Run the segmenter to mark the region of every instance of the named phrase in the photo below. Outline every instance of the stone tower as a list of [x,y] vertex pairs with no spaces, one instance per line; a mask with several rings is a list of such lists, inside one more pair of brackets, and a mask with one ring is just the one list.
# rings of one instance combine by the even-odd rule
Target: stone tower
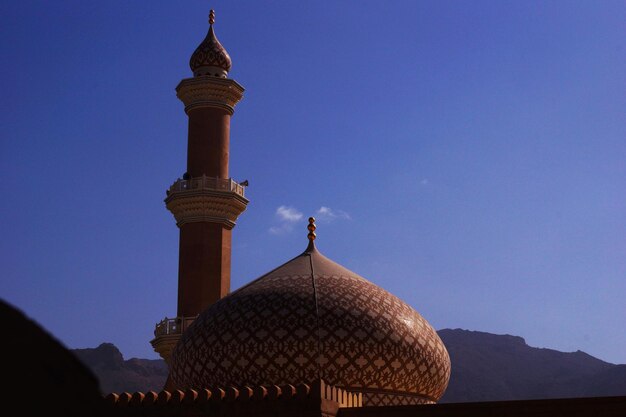
[[167,318],[157,324],[154,338],[151,342],[155,350],[169,363],[170,354],[182,333],[204,309],[230,292],[231,242],[232,230],[238,217],[245,209],[248,201],[244,196],[244,187],[247,183],[238,183],[229,177],[229,154],[230,120],[235,106],[243,96],[244,88],[234,80],[227,77],[232,64],[230,57],[215,35],[213,27],[215,15],[211,9],[208,34],[192,55],[190,61],[193,77],[182,80],[176,88],[177,96],[184,104],[188,122],[187,167],[185,174],[167,190],[166,206],[172,213],[180,230],[177,316],[173,319]]

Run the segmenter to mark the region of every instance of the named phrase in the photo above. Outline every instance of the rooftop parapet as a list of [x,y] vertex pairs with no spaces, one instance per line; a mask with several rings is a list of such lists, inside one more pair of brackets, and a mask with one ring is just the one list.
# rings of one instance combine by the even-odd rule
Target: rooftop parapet
[[348,391],[326,384],[322,379],[309,384],[287,385],[280,386],[272,385],[240,388],[230,387],[163,391],[159,392],[111,393],[105,397],[105,401],[113,410],[115,415],[124,416],[158,416],[166,414],[171,417],[194,415],[227,415],[235,411],[237,416],[261,416],[270,415],[278,417],[292,415],[295,410],[299,410],[298,415],[315,416],[335,416],[339,408],[362,407],[362,394]]

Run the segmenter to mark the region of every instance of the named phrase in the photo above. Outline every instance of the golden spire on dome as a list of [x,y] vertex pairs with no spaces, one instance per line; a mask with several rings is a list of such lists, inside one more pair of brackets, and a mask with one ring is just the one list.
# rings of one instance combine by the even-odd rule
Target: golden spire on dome
[[314,252],[316,252],[315,244],[314,241],[316,238],[315,229],[316,231],[315,218],[313,217],[309,217],[308,222],[307,228],[309,232],[307,236],[309,241],[308,245],[304,253],[309,255]]
[[209,15],[209,24],[212,25],[215,23],[215,11],[212,9],[211,8]]
[[316,231],[315,218],[313,217],[309,217],[308,221],[309,223],[307,227],[308,231],[309,231],[308,235],[308,239],[311,241],[315,240],[316,238],[315,229]]

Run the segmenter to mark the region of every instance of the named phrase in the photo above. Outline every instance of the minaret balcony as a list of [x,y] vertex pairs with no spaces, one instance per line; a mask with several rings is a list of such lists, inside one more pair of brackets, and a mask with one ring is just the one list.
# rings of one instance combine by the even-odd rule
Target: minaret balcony
[[235,181],[231,178],[226,179],[206,176],[191,178],[186,180],[184,179],[179,179],[171,185],[167,193],[168,197],[172,193],[193,191],[194,190],[208,190],[234,192],[242,197],[245,197],[245,187]]
[[180,335],[186,330],[197,317],[196,315],[192,317],[187,317],[165,318],[160,322],[156,326],[154,332],[155,337],[171,335],[176,334]]
[[165,200],[166,206],[174,216],[179,227],[187,223],[202,222],[221,223],[226,229],[231,229],[235,226],[237,218],[246,208],[248,201],[244,195],[245,186],[231,179],[204,176],[186,179],[178,179],[167,191],[167,196]]
[[165,318],[156,325],[154,333],[155,337],[150,343],[151,343],[155,351],[169,364],[171,354],[178,341],[183,333],[198,316],[194,316],[192,317],[187,317]]

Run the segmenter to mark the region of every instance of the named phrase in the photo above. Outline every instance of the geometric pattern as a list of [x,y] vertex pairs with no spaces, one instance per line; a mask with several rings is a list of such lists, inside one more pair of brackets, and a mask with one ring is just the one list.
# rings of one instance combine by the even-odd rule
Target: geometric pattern
[[445,347],[435,331],[419,313],[395,296],[325,257],[312,246],[305,253],[214,303],[201,314],[182,336],[172,355],[170,376],[174,385],[183,390],[222,386],[295,385],[321,378],[329,384],[350,391],[363,392],[363,405],[388,405],[436,402],[444,393],[450,376],[450,360]]
[[198,68],[203,67],[219,67],[227,72],[231,70],[232,62],[230,56],[215,36],[212,25],[211,25],[208,33],[204,40],[196,49],[192,55],[189,63],[191,70],[195,73]]
[[391,393],[384,393],[368,392],[362,394],[362,401],[365,406],[391,406],[408,405],[431,404],[435,402],[422,397],[416,396],[402,395]]

